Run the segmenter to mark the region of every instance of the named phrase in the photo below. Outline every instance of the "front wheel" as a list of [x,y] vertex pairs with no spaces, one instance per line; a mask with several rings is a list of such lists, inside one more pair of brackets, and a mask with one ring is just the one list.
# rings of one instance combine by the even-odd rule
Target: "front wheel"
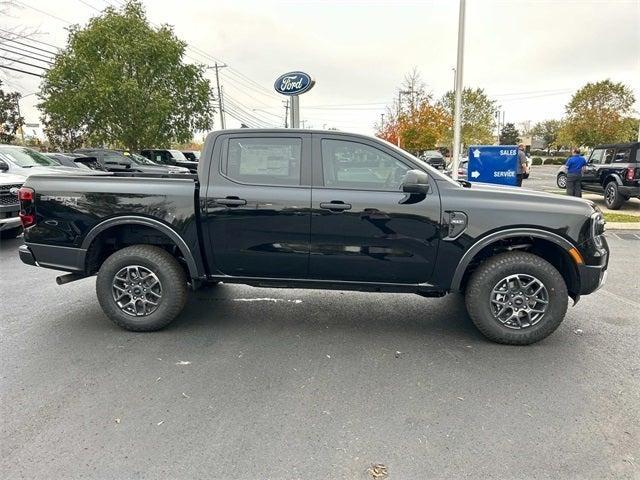
[[543,339],[552,333],[564,319],[568,303],[567,287],[561,274],[548,262],[542,258],[526,252],[508,252],[491,257],[480,265],[470,279],[466,290],[465,301],[468,313],[476,327],[489,339],[498,343],[517,345],[525,345],[534,343]]
[[98,273],[96,283],[96,291],[99,302],[106,315],[117,325],[130,331],[154,331],[166,327],[182,310],[187,300],[187,279],[184,271],[175,258],[160,247],[149,245],[134,245],[115,252],[105,260]]
[[566,189],[567,183],[567,176],[566,174],[561,172],[557,176],[557,186],[562,189]]

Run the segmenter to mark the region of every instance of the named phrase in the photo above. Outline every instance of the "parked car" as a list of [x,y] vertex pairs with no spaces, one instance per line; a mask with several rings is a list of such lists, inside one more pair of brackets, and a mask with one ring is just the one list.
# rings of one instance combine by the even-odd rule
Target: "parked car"
[[91,170],[106,171],[98,162],[96,158],[80,154],[68,153],[51,152],[49,153],[44,153],[44,155],[55,160],[57,162],[62,166],[78,168]]
[[20,206],[18,198],[18,191],[22,186],[25,179],[21,176],[4,173],[0,175],[0,239],[5,240],[17,237],[22,231],[21,221],[19,216]]
[[182,153],[187,159],[187,160],[196,162],[199,161],[200,157],[200,151],[194,150],[189,150],[185,151],[182,151]]
[[625,201],[632,197],[640,198],[640,141],[631,143],[609,144],[595,146],[588,159],[588,163],[583,170],[581,183],[584,191],[603,194],[606,207],[613,210],[619,209]]
[[190,170],[186,168],[172,165],[160,165],[139,154],[128,152],[124,154],[132,161],[132,168],[145,173],[154,174],[190,174]]
[[435,168],[444,170],[446,165],[445,159],[443,155],[439,151],[435,150],[426,150],[419,158],[424,161],[428,164]]
[[77,173],[77,169],[73,167],[68,167],[62,166],[54,160],[35,150],[26,147],[2,144],[0,147],[0,173],[4,172],[22,177],[24,179],[31,175],[57,175]]
[[[465,157],[460,160],[458,167],[458,178],[461,179],[467,179],[468,171],[468,159],[469,158]],[[445,172],[448,176],[452,176],[452,170],[453,166],[451,163],[448,168],[447,168]]]
[[120,151],[111,149],[99,148],[82,148],[74,150],[74,153],[94,157],[98,162],[106,171],[115,172],[124,172],[131,171],[132,167],[132,161]]
[[146,149],[139,152],[145,157],[156,163],[163,165],[170,165],[184,167],[189,169],[191,173],[197,174],[198,162],[190,161],[183,155],[183,153],[177,150],[159,149]]
[[566,165],[561,165],[558,170],[557,172],[556,181],[558,187],[562,189],[566,189],[567,183],[567,169]]
[[188,288],[220,281],[264,287],[310,288],[409,293],[438,298],[450,292],[463,292],[471,320],[488,339],[507,344],[531,344],[551,334],[564,319],[569,297],[577,301],[581,295],[591,294],[604,283],[609,254],[602,215],[593,202],[535,191],[456,182],[406,152],[380,139],[334,131],[237,129],[209,133],[199,168],[199,178],[118,178],[126,174],[116,173],[87,182],[73,178],[30,177],[20,191],[25,243],[18,252],[24,263],[71,272],[57,278],[60,284],[97,274],[96,293],[105,314],[119,326],[133,331],[153,331],[168,325],[180,312],[186,303]]

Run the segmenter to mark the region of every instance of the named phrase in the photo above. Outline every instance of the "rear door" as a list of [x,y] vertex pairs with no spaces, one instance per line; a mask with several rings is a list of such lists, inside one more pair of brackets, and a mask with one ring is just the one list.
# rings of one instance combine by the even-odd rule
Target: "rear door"
[[428,194],[417,198],[400,191],[400,185],[407,171],[418,167],[392,149],[373,141],[334,134],[314,134],[313,149],[314,154],[309,273],[312,278],[362,282],[407,283],[421,283],[430,281],[437,252],[440,216],[440,199],[433,181]]
[[310,183],[311,135],[299,133],[248,133],[222,135],[215,144],[204,194],[203,230],[210,248],[206,251],[211,271],[234,276],[252,277],[305,278],[308,273],[311,192]]

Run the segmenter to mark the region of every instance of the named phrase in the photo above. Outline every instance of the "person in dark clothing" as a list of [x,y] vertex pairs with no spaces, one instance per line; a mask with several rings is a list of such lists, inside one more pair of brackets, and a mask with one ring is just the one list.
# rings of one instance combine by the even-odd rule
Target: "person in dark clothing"
[[567,171],[566,191],[568,196],[582,197],[582,192],[581,187],[582,169],[587,163],[586,159],[581,155],[579,149],[576,148],[572,150],[572,156],[568,158],[565,164]]
[[527,171],[528,167],[524,144],[519,144],[518,147],[517,161],[516,172],[517,186],[521,188],[524,175]]

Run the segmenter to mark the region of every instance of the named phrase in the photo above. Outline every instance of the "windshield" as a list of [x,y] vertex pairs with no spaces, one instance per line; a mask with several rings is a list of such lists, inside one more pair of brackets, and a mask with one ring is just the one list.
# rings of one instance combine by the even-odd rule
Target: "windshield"
[[129,153],[128,158],[134,163],[138,164],[139,165],[156,166],[159,165],[155,163],[149,159],[141,155],[134,153]]
[[34,150],[23,147],[0,147],[0,155],[16,165],[20,167],[27,168],[43,166],[60,166],[57,162]]
[[187,159],[182,152],[175,150],[168,150],[172,156],[175,160],[183,161],[187,161]]

